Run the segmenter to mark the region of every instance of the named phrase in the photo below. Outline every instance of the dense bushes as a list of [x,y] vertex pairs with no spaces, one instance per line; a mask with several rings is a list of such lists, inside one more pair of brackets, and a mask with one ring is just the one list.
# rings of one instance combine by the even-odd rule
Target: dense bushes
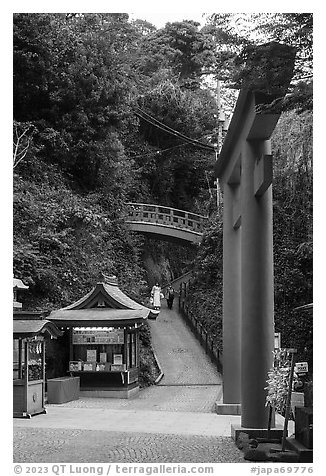
[[214,339],[220,350],[222,350],[223,342],[222,310],[223,292],[223,240],[221,219],[218,215],[211,219],[205,231],[199,251],[194,261],[193,279],[189,287],[188,302],[189,316],[193,315],[203,326]]
[[139,381],[141,387],[146,387],[154,384],[155,381],[159,375],[160,372],[157,366],[156,360],[155,360],[151,343],[150,328],[148,323],[144,323],[140,328],[140,374]]
[[313,302],[313,240],[312,236],[313,216],[313,199],[312,192],[313,188],[312,155],[312,112],[305,112],[298,115],[292,111],[282,115],[273,137],[274,166],[274,243],[275,303],[275,330],[282,333],[282,346],[298,348],[298,360],[309,361],[309,368],[312,372],[312,348],[313,328],[312,315],[306,312],[294,311],[295,308]]
[[120,285],[131,294],[137,296],[141,294],[144,281],[144,272],[141,265],[140,254],[140,243],[126,228],[122,219],[115,219],[112,211],[104,208],[100,194],[95,193],[84,195],[74,193],[68,186],[59,170],[55,166],[50,169],[44,165],[44,169],[43,180],[38,183],[15,174],[14,180],[14,272],[16,277],[21,278],[30,286],[30,291],[26,297],[26,306],[47,307],[51,308],[69,304],[87,292],[96,282],[100,271],[119,276]]

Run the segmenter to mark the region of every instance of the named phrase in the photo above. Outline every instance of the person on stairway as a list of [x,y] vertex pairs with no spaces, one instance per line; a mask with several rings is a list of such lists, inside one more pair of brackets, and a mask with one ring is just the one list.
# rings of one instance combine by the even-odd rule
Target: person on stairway
[[153,286],[153,287],[151,291],[151,297],[153,300],[153,305],[154,309],[159,310],[161,306],[161,298],[165,297],[164,296],[161,291],[161,288],[158,282]]

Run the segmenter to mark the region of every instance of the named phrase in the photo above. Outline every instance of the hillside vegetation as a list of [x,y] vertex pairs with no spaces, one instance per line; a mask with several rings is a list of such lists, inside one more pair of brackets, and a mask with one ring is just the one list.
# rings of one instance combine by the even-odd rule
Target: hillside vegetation
[[[216,79],[238,77],[242,59],[239,51],[250,43],[249,39],[235,35],[224,17],[224,31],[217,16],[213,16],[202,29],[193,21],[169,23],[161,30],[142,20],[130,22],[127,14],[14,14],[14,259],[14,275],[31,287],[24,300],[25,309],[55,309],[73,302],[91,289],[100,272],[118,277],[120,287],[133,299],[143,303],[154,280],[167,281],[193,268],[195,276],[190,299],[193,311],[205,324],[221,345],[222,321],[222,248],[221,209],[217,208],[212,169],[216,158],[212,145],[218,141],[216,87]],[[275,287],[275,322],[286,346],[297,346],[303,356],[311,352],[312,325],[310,320],[292,312],[293,308],[312,301],[312,136],[311,83],[298,80],[286,105],[289,111],[283,114],[273,138],[275,157],[274,213]],[[131,233],[125,225],[127,201],[160,204],[211,216],[201,248],[176,247],[168,243],[156,243]],[[282,41],[296,45],[301,53],[310,51],[310,27],[308,14],[284,14],[282,26],[276,30]],[[234,96],[226,89],[224,107],[232,109]]]
[[[136,201],[174,206],[182,209],[205,212],[207,197],[207,177],[215,158],[212,154],[159,129],[137,116],[137,110],[150,111],[157,119],[191,137],[198,138],[212,133],[215,123],[216,102],[210,92],[197,86],[196,90],[183,87],[178,78],[178,60],[171,57],[173,50],[166,35],[176,33],[176,27],[169,32],[145,30],[142,23],[129,24],[126,14],[93,15],[35,14],[15,14],[14,20],[14,142],[17,146],[14,171],[14,273],[30,286],[33,305],[55,307],[72,301],[92,285],[99,271],[117,275],[122,288],[139,297],[146,282],[146,274],[142,263],[143,239],[131,235],[124,223],[126,201]],[[166,43],[169,54],[148,40],[150,35],[156,35],[160,44]],[[156,51],[157,61],[152,65],[147,50],[150,46]],[[198,30],[191,22],[187,27],[195,43]],[[176,258],[175,271],[185,265]],[[162,250],[172,247],[161,245]]]

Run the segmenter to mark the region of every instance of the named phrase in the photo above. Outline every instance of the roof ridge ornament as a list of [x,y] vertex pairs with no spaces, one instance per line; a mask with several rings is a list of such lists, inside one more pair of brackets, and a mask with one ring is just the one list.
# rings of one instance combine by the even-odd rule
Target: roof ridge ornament
[[100,271],[98,277],[98,283],[110,284],[113,285],[118,285],[118,281],[116,276],[115,275],[111,275],[109,276]]

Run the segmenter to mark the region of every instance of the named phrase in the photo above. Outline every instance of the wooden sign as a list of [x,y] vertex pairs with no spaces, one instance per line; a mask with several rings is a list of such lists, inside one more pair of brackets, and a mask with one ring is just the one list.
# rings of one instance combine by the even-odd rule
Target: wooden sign
[[90,362],[96,362],[97,360],[97,354],[96,350],[87,350],[87,361]]
[[281,347],[281,334],[279,331],[278,333],[274,333],[274,349],[280,349]]
[[91,344],[124,344],[124,329],[116,329],[108,330],[110,329],[98,330],[89,330],[73,329],[72,342],[74,344],[80,344],[84,345]]
[[300,374],[307,373],[308,373],[308,363],[306,362],[297,362],[295,368],[296,373]]

